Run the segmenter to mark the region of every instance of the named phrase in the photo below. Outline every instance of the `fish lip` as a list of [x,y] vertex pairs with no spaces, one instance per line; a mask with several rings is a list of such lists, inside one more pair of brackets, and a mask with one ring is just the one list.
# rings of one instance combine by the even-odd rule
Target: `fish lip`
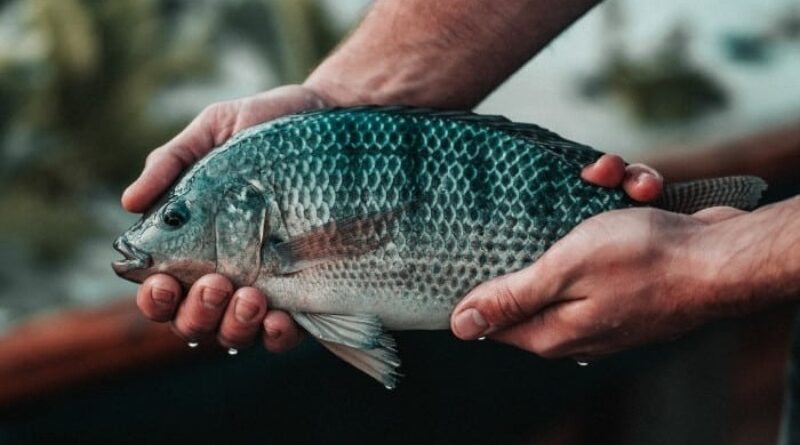
[[112,247],[118,252],[124,256],[123,260],[115,261],[111,263],[112,268],[116,274],[124,278],[127,273],[136,270],[146,269],[152,265],[152,257],[144,251],[130,244],[123,236],[116,239]]

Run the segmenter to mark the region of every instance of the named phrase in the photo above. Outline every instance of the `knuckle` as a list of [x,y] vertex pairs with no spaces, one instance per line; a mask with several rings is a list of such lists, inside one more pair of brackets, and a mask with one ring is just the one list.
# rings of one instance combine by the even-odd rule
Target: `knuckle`
[[543,358],[548,359],[555,359],[563,357],[565,355],[563,345],[559,342],[551,340],[536,347],[532,348],[537,354]]
[[161,159],[165,159],[175,164],[181,169],[183,169],[191,165],[195,160],[194,154],[190,148],[184,145],[178,144],[171,146],[171,148],[165,152]]
[[198,118],[202,127],[206,128],[212,136],[214,144],[218,145],[222,143],[229,137],[230,137],[237,128],[238,117],[240,113],[241,108],[246,101],[227,101],[223,102],[216,102],[206,107],[200,114]]
[[281,331],[277,337],[264,334],[264,345],[267,350],[274,353],[280,353],[285,352],[293,348],[298,342],[295,336],[289,332]]
[[513,321],[521,319],[525,314],[524,308],[520,303],[519,298],[504,280],[494,280],[491,285],[491,293],[493,296],[491,300],[491,313],[495,314],[499,319]]
[[207,335],[213,331],[215,328],[208,323],[204,323],[202,320],[198,320],[192,317],[180,317],[176,322],[176,329],[184,335],[190,338],[194,337]]
[[217,341],[222,345],[228,347],[243,347],[247,346],[251,344],[253,340],[254,334],[250,333],[234,332],[220,332],[217,336]]
[[539,335],[532,335],[528,340],[528,344],[529,350],[546,359],[553,359],[565,357],[576,339],[571,326],[567,323],[559,322],[551,318],[546,320],[537,333]]
[[158,158],[162,155],[162,151],[160,148],[153,150],[146,156],[145,161],[145,165],[150,165],[158,160]]
[[225,107],[224,102],[216,102],[208,105],[204,107],[198,116],[202,120],[212,120],[217,118],[222,111],[223,108]]

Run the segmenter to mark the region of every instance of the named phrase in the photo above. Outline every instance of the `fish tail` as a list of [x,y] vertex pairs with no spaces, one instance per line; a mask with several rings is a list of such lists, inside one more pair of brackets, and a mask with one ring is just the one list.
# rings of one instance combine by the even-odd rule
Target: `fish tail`
[[730,176],[670,184],[664,187],[661,197],[653,204],[657,207],[674,212],[689,214],[709,207],[722,206],[728,206],[743,210],[749,210],[756,207],[767,185],[765,181],[758,177],[752,176]]

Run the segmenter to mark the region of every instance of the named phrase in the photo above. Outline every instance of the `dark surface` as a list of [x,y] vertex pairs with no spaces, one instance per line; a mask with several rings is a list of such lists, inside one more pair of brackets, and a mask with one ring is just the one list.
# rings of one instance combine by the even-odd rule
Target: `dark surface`
[[529,354],[488,341],[468,343],[458,341],[447,332],[414,332],[397,335],[406,376],[395,391],[389,391],[310,341],[285,355],[271,355],[257,347],[230,358],[221,351],[189,364],[178,365],[99,380],[89,385],[0,413],[0,442],[12,444],[45,443],[171,443],[175,442],[259,444],[350,443],[516,443],[542,434],[569,405],[596,392],[625,387],[643,368],[650,368],[668,357],[663,347],[640,351],[580,367],[570,360],[546,361]]

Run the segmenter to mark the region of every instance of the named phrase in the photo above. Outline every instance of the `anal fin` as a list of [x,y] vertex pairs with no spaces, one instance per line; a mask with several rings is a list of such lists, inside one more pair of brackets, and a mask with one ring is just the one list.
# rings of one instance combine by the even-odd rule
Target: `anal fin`
[[372,349],[358,349],[335,343],[323,341],[320,341],[321,344],[341,359],[355,367],[381,383],[388,389],[394,389],[400,376],[397,370],[400,364],[399,359],[394,351],[391,351],[384,348]]
[[394,339],[385,331],[379,318],[373,315],[346,315],[302,313],[292,313],[293,319],[324,346],[340,358],[382,383],[387,389],[393,389],[400,375],[397,371],[400,365],[400,361],[396,351],[396,345]]

